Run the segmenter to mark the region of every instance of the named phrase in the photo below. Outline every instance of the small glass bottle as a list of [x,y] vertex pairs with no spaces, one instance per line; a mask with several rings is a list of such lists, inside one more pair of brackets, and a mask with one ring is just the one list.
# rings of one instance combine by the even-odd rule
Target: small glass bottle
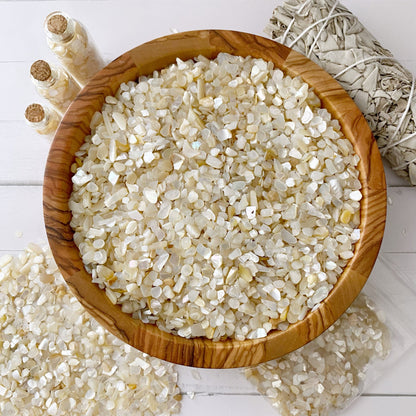
[[32,80],[36,87],[39,94],[50,102],[59,112],[63,114],[80,91],[80,87],[71,75],[61,68],[53,66],[42,60],[37,60],[32,65],[30,71]]
[[25,117],[27,124],[34,128],[38,133],[45,136],[49,139],[52,140],[59,124],[61,120],[61,117],[54,109],[35,103],[28,106],[25,111]]
[[104,62],[100,56],[94,44],[84,28],[81,24],[64,13],[60,12],[53,12],[47,16],[44,27],[47,37],[47,42],[53,53],[57,56],[61,63],[76,80],[83,86],[101,69],[104,67]]

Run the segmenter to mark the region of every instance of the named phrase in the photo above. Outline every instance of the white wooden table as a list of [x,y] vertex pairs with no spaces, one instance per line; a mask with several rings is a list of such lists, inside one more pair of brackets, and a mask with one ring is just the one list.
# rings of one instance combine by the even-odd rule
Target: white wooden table
[[[110,61],[125,51],[150,39],[167,34],[173,29],[181,31],[205,28],[236,29],[261,35],[274,7],[283,0],[180,0],[126,1],[122,0],[58,1],[0,1],[0,247],[0,254],[17,253],[30,242],[46,241],[42,213],[42,179],[49,143],[25,126],[22,115],[26,105],[39,100],[29,79],[29,66],[36,58],[54,60],[46,45],[42,22],[46,15],[55,10],[62,10],[83,22],[89,30],[105,58]],[[180,386],[185,394],[181,414],[204,416],[226,412],[230,416],[241,416],[257,414],[271,415],[278,414],[252,387],[237,370],[199,370],[180,368]],[[344,0],[344,4],[351,9],[379,40],[386,46],[416,75],[416,49],[414,45],[416,37],[416,2],[409,0]],[[416,188],[410,188],[387,168],[389,202],[387,227],[381,253],[393,269],[400,270],[416,286],[416,223],[414,215],[416,204]],[[351,416],[366,415],[386,416],[393,414],[403,416],[416,414],[416,349],[412,348],[406,355],[343,414]],[[416,303],[412,313],[416,317]]]

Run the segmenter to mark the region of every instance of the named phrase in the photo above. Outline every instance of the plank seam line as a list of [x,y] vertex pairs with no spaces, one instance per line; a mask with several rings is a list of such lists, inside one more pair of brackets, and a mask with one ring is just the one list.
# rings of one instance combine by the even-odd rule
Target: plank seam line
[[[192,391],[189,390],[185,391],[181,391],[181,394],[185,396],[199,397],[203,397],[208,396],[208,397],[215,396],[240,396],[261,397],[266,397],[259,393],[253,392],[244,393],[234,392],[236,393],[228,392],[214,392]],[[405,394],[397,393],[399,394],[381,393],[376,393],[372,394],[368,393],[365,393],[360,396],[365,397],[376,397],[374,398],[383,397],[390,397],[395,398],[395,397],[399,398],[404,397],[416,398],[416,394]]]

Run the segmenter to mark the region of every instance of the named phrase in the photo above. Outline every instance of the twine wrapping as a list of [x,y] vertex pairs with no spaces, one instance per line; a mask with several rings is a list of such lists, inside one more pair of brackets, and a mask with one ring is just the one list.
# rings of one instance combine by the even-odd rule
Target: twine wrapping
[[415,80],[412,74],[395,59],[389,50],[383,48],[348,9],[334,0],[287,0],[275,9],[265,32],[274,39],[302,53],[317,63],[338,80],[363,113],[376,139],[381,153],[388,161],[399,176],[407,178],[412,185],[416,185],[416,95]]

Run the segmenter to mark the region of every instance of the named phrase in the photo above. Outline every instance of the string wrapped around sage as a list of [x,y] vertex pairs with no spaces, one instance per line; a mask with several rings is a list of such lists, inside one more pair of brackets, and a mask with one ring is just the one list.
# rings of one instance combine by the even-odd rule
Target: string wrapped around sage
[[275,9],[265,32],[274,39],[302,53],[320,65],[338,81],[350,95],[363,113],[376,139],[381,153],[390,163],[393,169],[399,176],[407,178],[412,185],[416,185],[416,106],[415,77],[395,59],[390,51],[384,48],[380,44],[348,9],[335,0],[287,0]]

